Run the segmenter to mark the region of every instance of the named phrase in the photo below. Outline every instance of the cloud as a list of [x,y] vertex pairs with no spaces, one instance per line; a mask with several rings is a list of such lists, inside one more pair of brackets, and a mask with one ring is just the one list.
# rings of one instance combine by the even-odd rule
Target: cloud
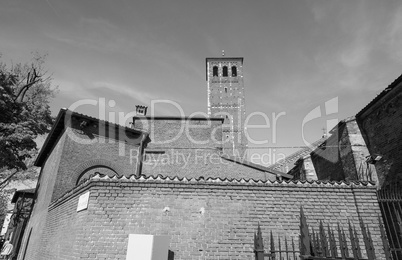
[[93,82],[93,85],[97,88],[106,88],[110,90],[111,91],[120,93],[121,95],[128,96],[138,101],[143,104],[149,104],[151,100],[156,99],[157,99],[157,96],[144,90],[144,88],[142,87],[129,86],[107,82]]

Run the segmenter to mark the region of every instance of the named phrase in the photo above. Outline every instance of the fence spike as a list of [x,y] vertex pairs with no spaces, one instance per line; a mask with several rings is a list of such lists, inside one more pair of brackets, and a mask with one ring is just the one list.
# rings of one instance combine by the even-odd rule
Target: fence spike
[[354,228],[353,226],[354,230],[354,235],[357,246],[357,250],[358,258],[362,258],[361,248],[360,247],[360,243],[357,233],[355,226]]
[[349,257],[349,251],[346,237],[343,227],[342,229],[342,233],[344,245],[346,257]]
[[304,214],[302,206],[300,208],[300,252],[301,256],[310,256],[311,254],[311,249],[310,251],[311,243],[309,234],[309,230],[305,215]]
[[254,249],[258,248],[257,247],[257,236],[255,231],[254,233]]
[[328,222],[327,227],[327,228],[329,243],[329,251],[330,255],[328,256],[332,257],[336,257],[335,254],[336,249],[336,245],[334,245],[334,243],[335,241],[333,240],[332,233]]
[[285,236],[285,245],[286,255],[286,259],[289,259],[288,250],[288,246],[287,239]]
[[353,228],[352,228],[350,220],[348,220],[348,226],[350,238],[352,251],[353,255],[353,258],[356,260],[358,260],[358,254],[357,249],[358,245],[356,243],[355,237],[353,232]]
[[368,259],[369,260],[375,260],[375,256],[373,256],[372,248],[368,234],[364,223],[362,219],[363,218],[359,218],[361,228],[364,242]]
[[335,236],[335,232],[333,230],[332,234],[332,238],[334,247],[334,257],[338,257],[338,252],[336,242]]
[[295,256],[296,251],[295,250],[295,246],[293,236],[292,239],[292,247],[293,255],[293,259],[296,260],[296,254]]
[[386,234],[384,227],[384,226],[381,219],[379,215],[378,214],[378,219],[379,223],[381,238],[383,243],[383,247],[386,258],[386,260],[392,260],[389,244],[387,239]]
[[338,233],[339,243],[339,247],[341,252],[341,256],[343,259],[347,257],[346,256],[344,245],[342,233],[339,222],[338,223]]
[[[402,218],[398,210],[395,210],[397,221],[398,226],[399,228],[399,232],[397,232],[395,233],[399,234],[397,233],[402,234]],[[400,238],[402,239],[402,237],[400,234]]]
[[323,251],[321,247],[321,242],[319,228],[318,228],[317,232],[315,231],[316,238],[316,242],[317,252],[318,256],[322,256],[323,255]]
[[255,249],[254,247],[255,259],[258,260],[264,260],[264,250],[262,234],[259,222],[258,225],[257,231],[258,232],[254,233],[254,243]]
[[315,247],[314,252],[315,256],[322,256],[321,244],[319,234],[319,229],[317,232],[312,228],[313,237],[314,243],[314,249]]
[[263,243],[263,238],[261,228],[259,223],[258,222],[257,236],[257,240],[258,248],[264,249],[262,248],[264,248]]
[[328,243],[327,236],[326,236],[324,227],[322,222],[320,219],[320,224],[319,229],[321,246],[322,254],[325,257],[329,256],[328,247]]
[[313,228],[312,226],[311,229],[311,240],[312,248],[311,246],[312,250],[312,256],[317,256],[316,238],[314,229]]
[[271,229],[270,236],[270,245],[271,259],[273,259],[274,260],[276,255],[275,254],[275,249],[274,238],[272,232],[272,231]]
[[375,256],[375,250],[374,245],[372,239],[371,233],[369,227],[367,226],[368,240],[370,248],[370,252],[372,259],[373,259],[377,258]]

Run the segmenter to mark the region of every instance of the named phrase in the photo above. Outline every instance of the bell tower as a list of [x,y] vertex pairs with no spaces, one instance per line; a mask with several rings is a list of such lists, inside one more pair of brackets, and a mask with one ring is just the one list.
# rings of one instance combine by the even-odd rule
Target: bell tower
[[247,141],[244,132],[245,108],[245,101],[243,75],[243,57],[224,57],[224,52],[222,52],[222,57],[212,58],[206,58],[206,73],[208,100],[208,115],[212,117],[220,117],[224,118],[223,135],[223,145],[224,153],[234,156],[246,157]]

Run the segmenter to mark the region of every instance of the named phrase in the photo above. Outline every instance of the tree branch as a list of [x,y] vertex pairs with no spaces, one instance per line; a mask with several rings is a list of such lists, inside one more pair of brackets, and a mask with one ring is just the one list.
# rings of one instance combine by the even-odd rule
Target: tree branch
[[44,75],[39,75],[34,67],[33,69],[32,67],[32,71],[28,72],[27,79],[27,84],[26,84],[20,89],[18,93],[15,97],[13,101],[16,102],[21,95],[22,93],[22,96],[20,100],[22,101],[25,95],[25,94],[31,86],[41,81],[42,81],[42,76]]
[[25,92],[33,85],[41,81],[41,79],[37,79],[37,80],[31,82],[22,87],[16,96],[15,95],[14,102],[17,101],[18,98],[21,94],[24,89],[25,91]]
[[7,183],[17,172],[18,174],[18,170],[15,170],[15,172],[11,174],[4,180],[0,183],[0,189],[2,189],[3,184]]

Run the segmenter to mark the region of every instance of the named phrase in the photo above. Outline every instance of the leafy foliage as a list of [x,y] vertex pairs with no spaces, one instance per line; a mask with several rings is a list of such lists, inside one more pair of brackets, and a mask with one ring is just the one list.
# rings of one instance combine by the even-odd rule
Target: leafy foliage
[[45,56],[35,55],[30,64],[25,64],[19,63],[9,67],[4,63],[0,61],[0,164],[0,169],[4,169],[27,170],[26,160],[36,155],[36,145],[35,140],[38,135],[42,135],[48,133],[53,122],[49,105],[50,98],[54,97],[55,89],[51,87],[51,79],[43,69]]

